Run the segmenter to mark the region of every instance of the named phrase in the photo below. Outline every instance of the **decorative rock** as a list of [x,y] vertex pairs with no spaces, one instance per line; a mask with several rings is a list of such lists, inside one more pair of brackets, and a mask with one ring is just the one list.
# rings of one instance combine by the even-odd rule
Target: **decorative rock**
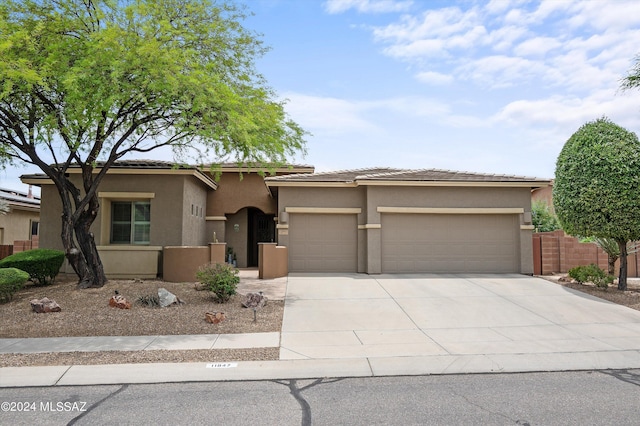
[[210,313],[212,312],[209,312],[205,313],[205,321],[206,321],[213,324],[217,324],[221,322],[226,319],[224,312],[216,312]]
[[265,297],[261,291],[257,293],[248,293],[245,297],[245,301],[241,303],[246,308],[260,309],[265,306],[268,300],[266,296]]
[[33,311],[39,313],[60,312],[61,308],[55,301],[45,297],[41,299],[34,299],[30,301],[31,306]]
[[124,297],[118,294],[115,295],[110,298],[109,302],[109,306],[114,307],[116,307],[120,309],[130,309],[131,305]]
[[161,307],[167,307],[173,304],[180,304],[184,303],[176,296],[167,290],[163,288],[158,288],[158,295]]

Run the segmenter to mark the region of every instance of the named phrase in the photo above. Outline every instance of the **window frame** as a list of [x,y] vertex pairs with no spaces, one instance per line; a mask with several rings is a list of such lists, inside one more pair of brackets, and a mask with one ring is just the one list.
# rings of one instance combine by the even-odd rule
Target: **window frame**
[[[135,245],[139,246],[146,245],[150,245],[151,215],[151,204],[150,200],[111,200],[111,215],[109,223],[110,232],[109,243],[115,245]],[[120,240],[116,241],[114,238],[114,225],[119,225],[128,224],[129,228],[129,241]],[[122,205],[129,205],[129,221],[122,220],[116,221],[114,219],[116,209],[114,207],[119,204]],[[136,219],[136,206],[144,206],[148,212],[148,220],[144,220]],[[144,234],[148,236],[148,239],[142,240],[136,240],[136,226],[146,226],[147,228]]]

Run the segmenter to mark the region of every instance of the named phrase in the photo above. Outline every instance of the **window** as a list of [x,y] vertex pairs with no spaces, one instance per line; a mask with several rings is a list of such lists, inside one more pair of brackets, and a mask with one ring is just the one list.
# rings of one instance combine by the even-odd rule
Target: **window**
[[134,202],[112,202],[111,233],[111,243],[118,244],[148,244],[150,241],[150,202],[138,201]]
[[32,236],[36,236],[39,235],[39,221],[31,221],[31,231],[30,235]]

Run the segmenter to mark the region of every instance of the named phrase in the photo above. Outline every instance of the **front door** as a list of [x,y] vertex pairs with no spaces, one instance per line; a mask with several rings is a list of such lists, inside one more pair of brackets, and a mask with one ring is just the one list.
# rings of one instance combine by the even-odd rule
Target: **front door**
[[275,242],[275,226],[274,215],[270,214],[265,214],[258,209],[250,208],[248,212],[248,222],[249,226],[247,250],[247,267],[258,267],[258,243],[265,242]]

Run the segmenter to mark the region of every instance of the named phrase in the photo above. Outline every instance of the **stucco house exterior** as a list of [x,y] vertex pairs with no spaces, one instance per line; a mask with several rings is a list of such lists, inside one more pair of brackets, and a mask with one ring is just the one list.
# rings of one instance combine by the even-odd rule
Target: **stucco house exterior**
[[[294,165],[272,170],[272,175],[262,175],[245,167],[229,164],[221,165],[217,173],[193,166],[175,167],[170,163],[155,161],[123,161],[109,170],[99,190],[101,208],[92,229],[108,278],[129,277],[150,278],[162,273],[163,248],[181,246],[201,246],[222,241],[234,252],[238,267],[255,267],[259,263],[258,242],[272,242],[287,248],[288,270],[292,272],[343,272],[380,273],[443,272],[532,273],[531,222],[531,190],[549,185],[549,181],[535,178],[430,170],[409,170],[382,168],[316,173],[312,166]],[[55,186],[43,175],[24,175],[22,182],[41,186],[42,205],[40,247],[60,248],[60,202]],[[80,181],[80,170],[71,168],[71,178]]]
[[26,192],[0,188],[0,198],[7,203],[9,210],[6,214],[0,214],[0,245],[10,245],[17,241],[28,241],[37,237],[39,232],[40,212],[40,201],[39,197],[33,195],[30,190]]
[[278,244],[288,246],[290,272],[357,272],[373,274],[384,273],[533,273],[532,256],[531,189],[547,186],[549,181],[535,178],[435,170],[411,170],[376,168],[369,169],[273,177],[264,179],[278,201]]
[[[162,252],[166,246],[204,246],[215,240],[226,243],[236,256],[238,267],[252,267],[258,265],[258,242],[270,242],[275,240],[275,225],[276,203],[257,170],[230,164],[222,164],[212,173],[209,167],[184,166],[176,167],[173,163],[160,161],[133,160],[119,162],[110,168],[99,188],[100,210],[91,228],[108,278],[153,278],[162,273]],[[58,193],[52,181],[45,174],[21,175],[22,182],[41,186],[41,219],[40,247],[62,249],[60,212],[62,208]],[[313,167],[293,165],[262,172],[278,175],[285,173],[313,173]],[[69,168],[70,177],[81,188],[80,168]],[[72,272],[71,268],[65,265],[65,272]]]

